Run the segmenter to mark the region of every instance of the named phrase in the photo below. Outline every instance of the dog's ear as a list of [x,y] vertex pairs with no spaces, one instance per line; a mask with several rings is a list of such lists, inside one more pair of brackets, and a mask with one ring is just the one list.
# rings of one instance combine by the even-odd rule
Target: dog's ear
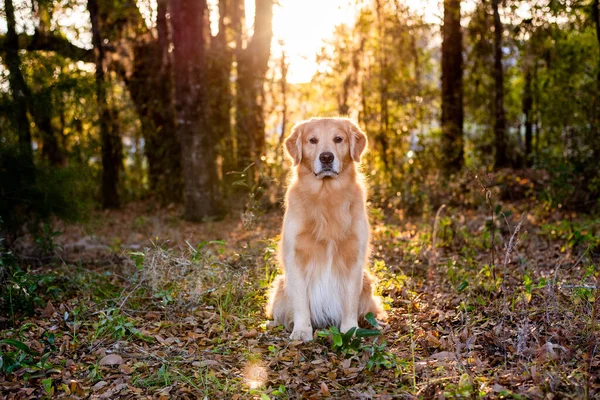
[[348,132],[350,144],[350,153],[351,157],[354,162],[361,162],[361,157],[367,146],[367,136],[355,123],[350,120],[346,120],[348,127]]
[[299,122],[293,127],[289,136],[285,141],[285,145],[287,152],[293,161],[294,166],[298,165],[302,159],[302,134],[304,122]]

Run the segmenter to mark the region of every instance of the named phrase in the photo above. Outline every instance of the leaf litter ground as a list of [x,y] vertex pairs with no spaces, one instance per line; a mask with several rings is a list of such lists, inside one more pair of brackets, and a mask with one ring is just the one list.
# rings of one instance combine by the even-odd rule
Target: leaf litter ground
[[[0,382],[2,398],[306,398],[592,398],[600,396],[600,360],[598,345],[598,297],[599,221],[587,216],[516,202],[489,209],[441,208],[436,214],[413,220],[399,219],[372,209],[373,254],[370,268],[379,279],[378,290],[388,306],[389,320],[382,324],[380,336],[362,339],[356,347],[344,344],[330,331],[317,333],[311,343],[290,342],[281,327],[267,327],[263,311],[268,286],[277,272],[276,245],[282,214],[276,210],[256,218],[250,230],[234,214],[223,221],[195,225],[180,221],[178,208],[155,209],[150,204],[135,204],[122,211],[97,212],[87,224],[58,226],[54,260],[31,264],[26,276],[37,276],[38,295],[33,315],[2,316],[0,339],[3,367]],[[19,243],[26,259],[35,260],[32,242]]]

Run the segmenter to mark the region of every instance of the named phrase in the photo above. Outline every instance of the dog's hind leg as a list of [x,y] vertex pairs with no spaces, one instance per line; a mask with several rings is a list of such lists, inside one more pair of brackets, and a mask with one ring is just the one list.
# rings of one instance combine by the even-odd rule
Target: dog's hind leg
[[359,302],[359,317],[364,317],[367,313],[372,312],[378,320],[385,320],[387,316],[382,304],[381,298],[373,293],[374,287],[374,279],[370,273],[366,269],[363,273],[363,284]]
[[268,303],[265,311],[268,318],[273,318],[273,325],[275,326],[284,325],[286,329],[291,331],[293,328],[293,309],[289,298],[286,293],[285,286],[285,275],[278,275],[275,279],[272,285]]

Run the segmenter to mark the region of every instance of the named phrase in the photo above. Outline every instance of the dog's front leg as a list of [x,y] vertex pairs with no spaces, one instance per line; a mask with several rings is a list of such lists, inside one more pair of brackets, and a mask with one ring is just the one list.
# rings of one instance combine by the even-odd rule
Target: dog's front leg
[[356,249],[356,258],[352,265],[345,266],[349,269],[348,282],[346,288],[346,300],[343,305],[342,319],[340,329],[343,334],[354,327],[358,328],[358,313],[359,305],[363,284],[363,270],[366,263],[368,248],[368,231],[369,227],[366,218],[357,224],[358,240],[358,245]]
[[343,334],[354,327],[358,327],[358,315],[359,301],[363,283],[363,265],[355,265],[350,272],[348,278],[349,280],[346,289],[346,300],[343,305],[342,321],[341,322],[340,330]]
[[313,337],[313,330],[311,322],[311,318],[307,290],[307,285],[304,277],[296,264],[292,268],[288,268],[286,274],[286,288],[289,290],[288,295],[292,303],[294,327],[289,339],[293,340],[311,341]]
[[313,336],[306,278],[301,268],[306,268],[306,265],[298,265],[296,255],[295,241],[297,232],[297,228],[295,224],[289,223],[290,219],[284,217],[284,231],[282,237],[282,260],[284,264],[286,284],[286,293],[291,303],[293,314],[293,330],[290,337],[291,340],[298,340],[307,341],[312,340]]

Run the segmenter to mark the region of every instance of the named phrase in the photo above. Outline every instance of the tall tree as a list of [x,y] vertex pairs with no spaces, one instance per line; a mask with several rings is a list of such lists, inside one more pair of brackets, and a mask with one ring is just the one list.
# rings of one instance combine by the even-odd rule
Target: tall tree
[[105,74],[105,53],[99,17],[99,10],[97,0],[88,0],[87,6],[90,16],[92,27],[92,40],[96,54],[95,78],[96,82],[96,93],[99,115],[99,119],[102,153],[102,203],[104,208],[118,208],[120,204],[118,193],[118,183],[119,173],[122,161],[122,149],[121,142],[116,121],[116,113],[110,111],[107,101],[107,96]]
[[[61,165],[64,161],[64,155],[62,151],[57,137],[58,133],[52,124],[52,117],[54,110],[51,88],[36,88],[32,85],[32,91],[36,91],[29,98],[29,109],[41,138],[41,152],[44,159],[52,166]],[[32,3],[38,22],[35,28],[34,37],[50,37],[49,33],[52,16],[52,10],[53,4],[47,1],[33,0]]]
[[220,215],[221,211],[216,166],[215,138],[210,132],[210,106],[208,101],[206,48],[207,44],[206,29],[207,5],[206,0],[171,0],[170,5],[174,52],[175,101],[177,116],[177,128],[181,143],[182,162],[185,192],[185,217],[190,220],[197,221]]
[[390,165],[388,150],[388,143],[389,117],[388,96],[389,98],[388,88],[390,80],[388,76],[388,61],[387,56],[388,48],[386,44],[387,33],[386,30],[386,15],[380,0],[376,0],[375,4],[378,28],[378,34],[381,42],[377,50],[379,74],[379,104],[380,108],[379,123],[379,131],[376,139],[379,143],[381,147],[381,158],[383,162],[385,171],[389,171]]
[[503,29],[499,11],[499,6],[500,0],[492,0],[492,5],[494,24],[494,78],[495,84],[494,107],[495,118],[494,123],[495,153],[495,168],[502,168],[507,166],[508,162],[506,140],[506,125],[504,105],[504,75],[502,63],[502,41]]
[[215,137],[219,138],[219,150],[222,160],[222,173],[227,173],[235,170],[235,153],[230,116],[233,99],[231,87],[231,78],[233,55],[228,43],[233,39],[231,31],[232,0],[219,0],[219,29],[217,35],[211,38],[208,56],[208,69],[210,96],[211,118],[211,126]]
[[462,79],[463,71],[462,48],[462,34],[460,22],[461,11],[460,0],[444,0],[444,22],[442,28],[442,112],[441,120],[442,138],[442,149],[444,153],[444,170],[446,174],[457,172],[462,168],[464,155],[463,142],[463,90]]
[[[256,169],[260,169],[260,159],[265,150],[265,128],[263,104],[264,100],[264,92],[263,85],[268,67],[271,40],[273,35],[272,28],[273,0],[255,0],[254,32],[245,49],[238,47],[236,52],[237,64],[237,92],[236,115],[236,126],[238,149],[238,168],[243,169],[254,163]],[[243,10],[243,0],[236,0],[238,3],[237,10]]]
[[[168,0],[158,0],[157,5],[156,24],[157,38],[153,36],[147,29],[134,1],[128,2],[130,31],[138,32],[132,38],[124,37],[133,47],[132,60],[124,59],[118,67],[130,93],[140,119],[142,131],[145,141],[144,151],[148,162],[148,176],[151,190],[162,203],[181,202],[183,191],[179,140],[176,133],[173,91],[172,59],[169,52],[170,32],[167,15]],[[133,68],[126,68],[126,63],[131,63]]]
[[13,119],[18,135],[20,153],[27,165],[33,165],[33,158],[31,134],[29,121],[27,115],[27,110],[29,93],[29,89],[23,77],[21,69],[21,60],[19,54],[19,42],[16,30],[14,7],[12,0],[5,0],[5,7],[7,22],[7,32],[5,46],[5,54],[6,62],[9,72],[9,83],[13,99]]
[[[593,143],[594,160],[598,160],[600,156],[600,88],[600,53],[599,55],[597,69],[597,75],[596,80],[597,88],[595,97],[594,120],[592,124],[595,131],[595,137]],[[594,25],[599,54],[600,52],[600,0],[592,0],[592,17]]]
[[522,110],[525,117],[525,165],[529,167],[532,163],[533,150],[532,146],[533,138],[533,103],[532,80],[532,72],[528,69],[525,73],[525,84],[523,93]]

